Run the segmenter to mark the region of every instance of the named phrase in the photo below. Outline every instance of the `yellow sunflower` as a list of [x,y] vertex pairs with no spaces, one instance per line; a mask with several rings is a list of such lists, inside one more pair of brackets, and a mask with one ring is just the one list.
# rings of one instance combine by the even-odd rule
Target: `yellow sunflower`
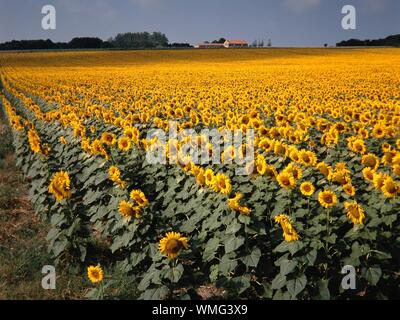
[[87,272],[89,280],[93,283],[98,283],[103,281],[104,277],[104,273],[100,265],[96,265],[98,266],[90,266],[87,268]]
[[364,218],[365,220],[365,215],[364,211],[361,207],[357,202],[346,202],[345,201],[344,206],[347,212],[347,217],[352,221],[354,225],[358,225],[363,224]]
[[361,161],[364,166],[367,167],[371,168],[373,170],[377,170],[379,166],[379,159],[375,154],[371,153],[370,153],[363,156]]
[[182,249],[187,249],[188,247],[188,239],[179,233],[177,232],[169,232],[160,240],[159,244],[159,248],[160,252],[167,255],[169,259],[173,259],[177,258],[179,254]]
[[235,197],[230,199],[228,199],[228,204],[229,208],[235,211],[237,211],[244,215],[250,215],[251,211],[251,209],[240,204],[240,200],[243,198],[243,194],[239,193],[236,193]]
[[116,142],[116,138],[115,134],[107,132],[104,132],[101,137],[101,142],[109,146],[114,146]]
[[49,193],[53,194],[55,197],[57,201],[62,201],[62,200],[70,198],[71,194],[70,189],[70,180],[69,176],[67,172],[62,171],[57,173],[53,176],[48,189]]
[[306,181],[308,182],[303,182],[300,186],[300,190],[303,195],[309,197],[313,195],[315,191],[315,188],[312,182]]
[[139,219],[141,216],[141,211],[140,207],[136,206],[136,207],[132,204],[126,201],[121,201],[119,204],[119,212],[124,219],[128,222],[133,218]]
[[131,148],[131,140],[127,137],[121,137],[118,141],[118,147],[121,151],[125,152],[130,150]]
[[214,173],[212,169],[206,169],[205,173],[204,171],[205,181],[206,185],[210,187],[213,186],[215,179]]
[[354,186],[350,183],[346,183],[348,184],[343,185],[343,189],[346,194],[350,196],[354,196],[356,191]]
[[283,234],[285,241],[292,242],[292,241],[296,241],[300,238],[292,223],[290,219],[287,215],[282,214],[275,217],[275,222],[280,224],[282,229],[283,229]]
[[381,188],[382,191],[387,198],[391,198],[395,197],[400,190],[400,186],[394,181],[392,177],[389,176],[384,179],[383,184]]
[[28,132],[28,141],[30,145],[31,149],[34,153],[41,153],[41,148],[40,139],[37,133],[34,129],[30,129]]
[[327,190],[323,191],[321,191],[318,196],[318,200],[322,207],[323,206],[325,208],[329,208],[333,206],[337,203],[337,197],[335,193],[331,191]]
[[213,186],[212,187],[214,191],[219,192],[223,194],[228,194],[231,192],[232,188],[230,181],[230,179],[225,175],[221,173],[218,173],[215,177]]
[[369,167],[367,167],[363,169],[362,172],[365,180],[370,181],[368,182],[373,182],[374,176],[375,171]]
[[289,190],[294,188],[296,184],[296,181],[292,174],[287,172],[281,172],[276,177],[279,184],[282,188]]
[[147,205],[148,205],[149,202],[144,193],[140,190],[132,190],[130,194],[130,198],[135,201],[138,205],[138,206],[143,208],[144,207]]

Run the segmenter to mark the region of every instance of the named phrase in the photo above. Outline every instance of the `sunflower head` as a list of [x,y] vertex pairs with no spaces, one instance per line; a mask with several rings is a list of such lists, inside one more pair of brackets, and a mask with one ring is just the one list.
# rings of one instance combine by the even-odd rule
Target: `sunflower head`
[[384,179],[383,184],[381,188],[382,192],[384,193],[385,197],[389,198],[393,198],[400,192],[400,188],[399,184],[394,181],[392,177],[389,176]]
[[283,236],[285,240],[289,242],[296,241],[299,239],[299,235],[293,226],[291,219],[286,215],[282,214],[280,215],[279,215],[274,218],[275,222],[280,224],[283,231]]
[[345,202],[344,204],[345,210],[346,208],[348,218],[352,221],[354,225],[358,225],[363,224],[364,218],[365,220],[365,215],[364,211],[361,207],[357,202]]
[[362,172],[365,180],[370,181],[368,182],[373,182],[374,176],[375,171],[369,167],[367,167],[363,169]]
[[104,132],[101,137],[101,142],[109,146],[114,146],[116,142],[116,138],[115,134],[107,132]]
[[130,198],[136,202],[139,207],[145,207],[149,202],[144,193],[140,190],[132,190],[130,194]]
[[329,208],[333,206],[337,203],[337,197],[335,193],[331,191],[327,190],[323,191],[321,191],[318,196],[318,200],[322,207],[323,206],[325,208]]
[[284,172],[279,173],[276,178],[280,186],[285,189],[289,190],[294,188],[296,184],[296,181],[292,174],[288,172],[282,171]]
[[187,249],[188,247],[188,239],[179,233],[177,232],[169,232],[160,240],[159,244],[159,248],[160,252],[167,255],[169,259],[173,259],[177,258],[179,254],[182,249]]
[[104,273],[100,265],[96,265],[98,266],[90,266],[87,268],[87,272],[89,280],[93,283],[98,283],[103,281],[104,277]]
[[373,170],[377,170],[379,166],[379,159],[375,154],[371,153],[370,153],[363,156],[361,161],[364,166],[367,167],[371,168]]
[[130,150],[131,146],[131,140],[127,137],[121,137],[118,141],[118,147],[121,151],[125,152]]
[[55,196],[56,200],[59,201],[70,198],[71,194],[70,189],[70,180],[69,176],[67,172],[62,171],[57,173],[53,176],[53,177],[50,183],[48,191]]
[[137,206],[136,207],[132,204],[126,201],[121,201],[119,205],[119,212],[124,219],[128,222],[133,218],[139,219],[141,216],[141,208]]
[[303,182],[300,186],[300,190],[303,195],[309,197],[313,195],[315,191],[315,188],[312,182]]

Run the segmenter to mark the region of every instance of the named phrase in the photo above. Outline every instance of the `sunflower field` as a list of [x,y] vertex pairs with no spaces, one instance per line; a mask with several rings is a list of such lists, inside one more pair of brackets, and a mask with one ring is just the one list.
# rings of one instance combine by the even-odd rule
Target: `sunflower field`
[[[141,299],[189,299],[196,288],[208,284],[224,289],[229,298],[262,299],[381,299],[400,298],[400,49],[239,49],[235,50],[95,51],[11,53],[0,53],[0,116],[6,118],[12,130],[18,166],[31,185],[30,198],[38,216],[52,226],[47,238],[50,250],[58,264],[72,264],[83,267],[82,277],[88,277],[93,284],[92,297],[101,298],[113,279],[98,254],[99,250],[120,270],[135,279]],[[254,138],[225,147],[230,132],[243,132],[254,131]],[[213,161],[195,161],[193,153],[186,153],[183,145],[200,146]],[[354,267],[356,282],[354,288],[343,288],[344,266]],[[167,159],[165,163],[149,161],[148,153],[157,149]],[[215,143],[202,133],[204,129],[213,129],[224,137]],[[166,132],[167,140],[150,134],[155,130]],[[171,121],[177,126],[171,137]]]

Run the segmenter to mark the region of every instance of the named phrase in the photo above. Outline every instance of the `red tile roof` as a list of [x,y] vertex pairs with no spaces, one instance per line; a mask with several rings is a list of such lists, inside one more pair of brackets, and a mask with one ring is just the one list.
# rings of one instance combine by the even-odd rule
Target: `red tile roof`
[[248,42],[244,40],[228,40],[226,41],[230,44],[248,44]]

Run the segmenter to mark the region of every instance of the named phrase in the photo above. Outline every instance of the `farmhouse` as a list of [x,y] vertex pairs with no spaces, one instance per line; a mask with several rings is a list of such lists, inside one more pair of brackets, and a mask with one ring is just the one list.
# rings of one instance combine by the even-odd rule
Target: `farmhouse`
[[196,48],[206,49],[223,48],[244,48],[249,46],[246,40],[227,40],[223,43],[209,43],[205,42],[197,44],[195,47]]
[[206,49],[210,49],[223,48],[225,47],[224,44],[218,43],[199,43],[199,45],[198,43],[196,47],[195,45],[195,48]]
[[247,41],[243,40],[228,40],[224,42],[224,47],[229,48],[241,48],[248,47],[248,45]]

